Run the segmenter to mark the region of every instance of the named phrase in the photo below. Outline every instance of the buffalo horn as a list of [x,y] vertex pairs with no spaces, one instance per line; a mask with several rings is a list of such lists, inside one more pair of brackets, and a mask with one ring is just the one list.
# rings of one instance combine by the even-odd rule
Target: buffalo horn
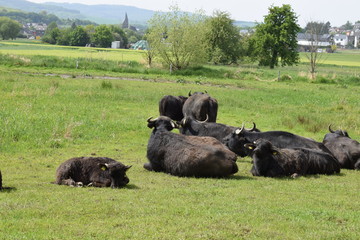
[[158,118],[151,120],[153,117],[149,117],[147,120],[147,122],[155,122],[157,119]]
[[179,124],[176,122],[172,120],[171,119],[171,123],[173,127],[174,128],[180,129],[179,128]]
[[236,129],[235,133],[238,135],[244,130],[244,124],[243,122],[241,129]]
[[248,130],[249,131],[254,131],[256,129],[256,125],[254,121],[253,123],[253,128]]
[[189,98],[191,95],[191,89],[188,94]]
[[200,123],[204,123],[208,121],[208,114],[206,114],[206,119],[203,121],[195,120]]
[[335,133],[334,132],[331,128],[331,123],[329,126],[329,130],[331,133]]

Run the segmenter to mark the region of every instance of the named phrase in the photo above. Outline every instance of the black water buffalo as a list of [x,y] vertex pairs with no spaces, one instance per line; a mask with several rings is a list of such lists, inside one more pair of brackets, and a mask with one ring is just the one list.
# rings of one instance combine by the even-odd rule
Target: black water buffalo
[[[208,136],[213,137],[217,139],[223,143],[223,139],[231,133],[235,131],[239,127],[235,127],[219,123],[202,121],[199,121],[189,116],[185,116],[180,123],[180,125],[179,130],[181,134],[187,135],[198,136]],[[254,125],[252,129],[244,129],[247,131],[255,131],[259,132],[259,131],[256,127],[255,123],[253,123]]]
[[126,166],[123,164],[110,158],[102,157],[79,157],[75,158],[72,158],[62,163],[58,168],[56,172],[56,179],[55,183],[60,184],[74,186],[83,186],[106,187],[119,188],[124,186],[129,183],[129,179],[126,175],[126,171],[132,166]]
[[324,138],[323,141],[324,144],[338,160],[342,168],[351,169],[355,169],[360,170],[360,144],[358,141],[351,139],[346,131],[339,130],[333,131],[329,125],[329,132],[331,133],[327,133]]
[[262,132],[246,131],[243,126],[241,129],[237,129],[224,138],[224,143],[229,149],[237,154],[242,157],[248,156],[249,152],[247,148],[244,147],[244,144],[253,142],[261,138],[270,141],[275,147],[280,148],[306,148],[324,151],[325,152],[330,153],[330,151],[325,147],[323,143],[317,142],[313,139],[307,138],[284,131],[272,131]]
[[253,166],[250,172],[255,176],[275,177],[286,176],[293,176],[293,177],[301,175],[318,174],[332,174],[340,172],[340,164],[331,154],[321,151],[312,149],[300,148],[295,148],[291,149],[287,148],[280,149],[273,146],[269,141],[263,139],[259,139],[253,143],[248,143],[244,145],[250,150],[250,155],[253,160]]
[[200,92],[196,92],[191,95],[189,92],[189,97],[185,102],[182,109],[183,113],[184,116],[188,116],[192,117],[197,120],[202,121],[206,120],[207,118],[209,122],[216,122],[218,108],[218,104],[216,99],[209,96],[209,94]]
[[150,171],[165,172],[177,176],[212,177],[224,177],[236,173],[238,170],[236,163],[237,156],[217,140],[215,138],[209,137],[187,136],[171,132],[171,130],[177,127],[175,123],[169,118],[165,116],[161,116],[153,120],[149,117],[148,122],[148,128],[154,128],[149,139],[147,149],[147,156],[149,163],[144,163],[144,168]]
[[182,110],[183,106],[185,102],[188,98],[184,96],[178,96],[166,95],[160,100],[159,105],[159,112],[161,116],[167,116],[173,120],[178,121],[180,121],[184,116]]

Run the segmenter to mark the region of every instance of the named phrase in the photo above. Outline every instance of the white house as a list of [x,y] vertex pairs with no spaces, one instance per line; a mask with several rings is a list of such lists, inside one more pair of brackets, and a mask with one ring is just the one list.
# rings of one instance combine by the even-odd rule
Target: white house
[[334,38],[334,43],[337,45],[343,46],[344,47],[348,45],[349,43],[349,39],[347,35],[343,34],[335,34],[333,40]]

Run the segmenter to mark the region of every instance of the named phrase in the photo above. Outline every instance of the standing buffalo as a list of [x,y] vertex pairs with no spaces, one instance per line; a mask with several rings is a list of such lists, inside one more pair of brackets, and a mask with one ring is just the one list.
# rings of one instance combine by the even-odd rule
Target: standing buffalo
[[330,151],[325,147],[323,143],[319,143],[314,140],[293,134],[288,132],[280,131],[272,131],[262,132],[246,131],[243,126],[241,129],[237,129],[224,138],[224,143],[229,149],[237,154],[242,157],[248,156],[249,152],[247,148],[244,147],[244,144],[253,142],[261,138],[270,141],[275,147],[280,148],[306,148],[318,150],[330,153]]
[[351,169],[355,169],[360,170],[360,144],[358,141],[351,139],[346,131],[339,130],[333,131],[329,125],[329,132],[331,133],[327,133],[324,138],[323,141],[324,144],[338,160],[342,168]]
[[173,120],[178,121],[180,121],[184,116],[182,110],[183,106],[185,102],[188,98],[183,96],[178,96],[166,95],[160,100],[159,105],[159,112],[161,116],[167,116]]
[[253,166],[250,172],[255,176],[275,177],[286,176],[293,176],[313,174],[332,174],[340,172],[340,164],[332,155],[318,150],[302,148],[296,148],[290,149],[286,148],[280,149],[274,147],[268,140],[260,139],[255,142],[245,144],[245,147],[249,148],[251,157],[253,158]]
[[207,137],[187,136],[171,132],[171,130],[177,127],[175,123],[169,118],[165,116],[161,116],[154,120],[148,119],[148,127],[153,129],[151,136],[148,142],[147,151],[147,156],[149,163],[144,163],[144,168],[151,171],[164,172],[177,176],[212,177],[224,177],[236,173],[238,170],[236,163],[237,156],[217,140],[211,137]]
[[132,166],[126,166],[123,164],[110,158],[102,157],[79,157],[70,159],[62,163],[58,168],[56,172],[56,183],[60,185],[81,186],[85,185],[97,187],[106,187],[119,188],[124,186],[129,183],[129,179],[126,175],[126,171]]
[[[217,139],[223,143],[223,139],[231,133],[235,131],[239,127],[235,127],[219,123],[202,121],[199,121],[188,116],[185,116],[180,123],[180,127],[179,129],[181,134],[187,135],[200,136],[208,136],[213,137]],[[254,131],[259,132],[259,131],[256,127],[255,123],[253,123],[254,125],[252,129],[244,129],[247,131]]]
[[216,122],[218,107],[218,105],[217,100],[211,97],[206,93],[198,92],[196,92],[191,95],[191,93],[189,93],[189,97],[185,102],[182,109],[184,116],[188,116],[192,117],[197,120],[202,121],[203,121],[207,118],[209,122]]

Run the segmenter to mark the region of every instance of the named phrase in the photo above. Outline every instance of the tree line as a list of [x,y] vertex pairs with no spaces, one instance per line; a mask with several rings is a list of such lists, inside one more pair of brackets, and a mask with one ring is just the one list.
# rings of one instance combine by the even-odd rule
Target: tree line
[[[169,67],[173,70],[178,70],[205,63],[222,64],[237,64],[245,61],[256,62],[260,65],[272,68],[279,66],[289,66],[299,63],[297,36],[298,32],[315,32],[320,35],[329,31],[330,22],[324,23],[311,22],[302,30],[297,22],[297,16],[289,4],[285,4],[280,7],[274,6],[269,7],[269,11],[262,22],[255,26],[254,33],[246,35],[240,34],[240,29],[235,25],[228,12],[215,11],[212,16],[206,16],[201,12],[190,14],[182,11],[176,6],[171,7],[168,13],[157,13],[149,20],[147,32],[143,35],[129,29],[123,29],[118,25],[96,25],[92,24],[84,26],[78,25],[74,22],[69,28],[60,28],[54,20],[49,24],[42,41],[52,44],[76,46],[84,46],[90,43],[100,47],[110,47],[112,41],[120,41],[123,48],[127,48],[130,43],[134,43],[141,39],[147,40],[149,46],[144,55],[149,66],[155,58],[162,63],[165,67]],[[5,39],[9,34],[2,34],[2,26],[8,26],[13,23],[0,18],[0,35]]]
[[72,46],[84,46],[87,44],[92,44],[98,47],[105,48],[110,47],[113,41],[120,41],[123,48],[127,48],[129,43],[135,43],[143,37],[141,35],[129,29],[123,29],[118,25],[100,25],[96,26],[94,25],[78,26],[74,23],[68,28],[61,28],[55,23],[57,22],[53,22],[48,25],[46,32],[42,38],[42,41],[47,43],[54,44]]
[[235,27],[232,20],[227,12],[215,11],[211,17],[206,17],[200,12],[196,14],[189,14],[182,12],[176,7],[172,7],[170,12],[163,14],[156,14],[149,22],[149,27],[148,32],[145,36],[149,43],[150,47],[146,54],[146,58],[150,66],[153,59],[157,58],[162,62],[164,66],[169,66],[173,69],[183,69],[198,64],[209,62],[216,64],[229,64],[238,63],[245,60],[252,61],[256,61],[261,65],[273,68],[279,65],[283,66],[296,64],[299,60],[299,55],[297,51],[297,34],[300,30],[300,26],[297,23],[297,16],[290,6],[285,4],[281,7],[270,7],[268,15],[264,17],[264,22],[258,24],[255,28],[255,33],[251,35],[241,35],[239,29]]

